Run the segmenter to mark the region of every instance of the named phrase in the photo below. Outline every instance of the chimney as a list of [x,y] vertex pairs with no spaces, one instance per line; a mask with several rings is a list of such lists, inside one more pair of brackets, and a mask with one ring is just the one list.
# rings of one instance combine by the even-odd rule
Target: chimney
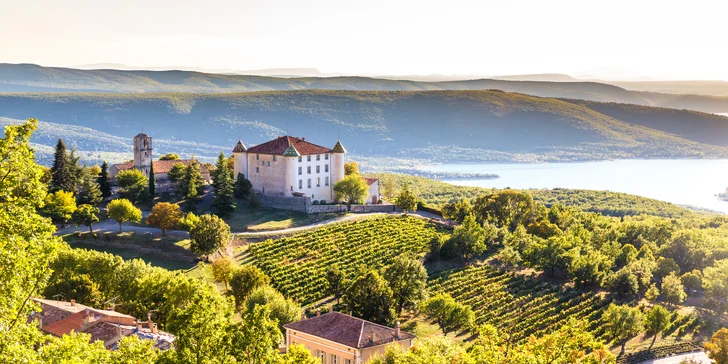
[[319,311],[321,310],[317,310],[316,315],[318,317],[319,317],[321,312]]
[[150,327],[150,329],[153,334],[157,334],[158,332],[157,325],[156,323],[152,323]]
[[152,320],[151,315],[152,317],[151,312],[148,312],[148,319],[147,324],[149,329],[153,331],[154,330],[153,327],[155,324]]
[[305,141],[305,137],[301,137],[303,138],[300,140]]
[[70,302],[71,306],[75,306],[76,302],[76,301],[75,299],[71,299]]
[[84,325],[88,324],[92,322],[92,317],[89,309],[85,310],[86,315],[83,320],[83,325]]
[[398,321],[396,322],[395,331],[395,339],[398,340],[400,339],[400,322]]
[[305,309],[302,309],[301,312],[301,318],[299,319],[304,320],[307,318],[306,315]]
[[137,331],[141,331],[142,329],[142,325],[141,321],[136,320],[134,321],[136,328]]
[[374,331],[372,329],[370,332],[370,339],[371,343],[376,343],[376,336]]

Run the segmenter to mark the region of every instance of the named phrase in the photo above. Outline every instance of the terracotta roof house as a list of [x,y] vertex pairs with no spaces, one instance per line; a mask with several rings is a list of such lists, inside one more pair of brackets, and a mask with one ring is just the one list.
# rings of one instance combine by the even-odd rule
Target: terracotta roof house
[[394,328],[381,325],[338,312],[331,312],[311,318],[291,323],[284,326],[286,333],[286,348],[293,344],[303,345],[316,357],[320,358],[323,364],[362,364],[367,362],[376,354],[384,354],[387,345],[399,345],[405,348],[412,346],[415,335],[400,330],[398,325]]
[[[164,192],[171,190],[172,186],[167,175],[175,164],[180,163],[187,166],[192,160],[153,160],[152,153],[152,138],[144,133],[140,133],[133,138],[134,152],[134,157],[133,161],[111,165],[109,169],[109,173],[111,180],[115,179],[117,174],[121,171],[132,169],[137,169],[141,171],[146,175],[149,175],[149,168],[153,165],[154,176],[157,187],[157,191]],[[204,165],[200,165],[200,172],[206,184],[211,183],[211,176],[210,172]]]
[[102,341],[107,349],[114,350],[118,347],[118,341],[127,336],[135,335],[143,339],[154,340],[155,346],[163,350],[170,348],[175,339],[173,335],[157,330],[156,324],[149,320],[145,322],[140,322],[133,317],[119,312],[94,308],[77,303],[73,299],[69,302],[34,298],[33,300],[41,305],[41,311],[31,315],[30,320],[38,320],[39,328],[46,333],[60,337],[72,332],[87,333],[91,336],[90,342]]

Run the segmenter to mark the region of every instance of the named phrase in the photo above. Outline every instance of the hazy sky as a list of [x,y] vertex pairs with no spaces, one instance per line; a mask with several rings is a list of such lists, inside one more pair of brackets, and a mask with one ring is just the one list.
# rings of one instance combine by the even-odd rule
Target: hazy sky
[[728,79],[728,4],[724,1],[644,1],[640,0],[578,1],[538,0],[529,1],[393,0],[239,0],[223,1],[201,0],[0,0],[0,62],[69,66],[96,63],[119,63],[133,66],[154,67],[184,66],[211,69],[251,69],[296,67],[317,68],[325,72],[383,74],[468,74],[491,75],[554,72],[615,78],[648,77],[672,79]]

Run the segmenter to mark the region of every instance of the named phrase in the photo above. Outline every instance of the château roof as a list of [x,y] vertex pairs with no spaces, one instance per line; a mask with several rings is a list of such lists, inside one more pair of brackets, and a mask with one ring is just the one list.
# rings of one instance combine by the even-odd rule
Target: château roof
[[298,151],[299,155],[307,155],[333,153],[331,149],[305,141],[305,138],[300,138],[289,136],[283,136],[272,140],[252,147],[247,150],[248,153],[268,154],[277,155],[284,155],[290,146],[293,146]]
[[332,149],[334,153],[347,153],[346,149],[343,146],[339,140]]
[[238,141],[233,150],[231,151],[234,153],[243,153],[247,151],[247,149],[241,140],[238,140]]
[[[190,160],[154,160],[153,163],[154,174],[167,174],[172,168],[175,164],[180,163],[186,166],[190,163]],[[117,164],[113,165],[120,171],[132,169],[134,168],[134,161]],[[200,173],[204,174],[209,172],[206,166],[200,163]]]
[[395,329],[334,311],[322,315],[308,319],[290,323],[283,326],[288,330],[297,331],[331,341],[354,348],[359,349],[386,344],[395,341],[414,339],[415,335],[402,331],[397,339]]
[[134,138],[148,138],[148,135],[142,132],[142,133],[137,134]]

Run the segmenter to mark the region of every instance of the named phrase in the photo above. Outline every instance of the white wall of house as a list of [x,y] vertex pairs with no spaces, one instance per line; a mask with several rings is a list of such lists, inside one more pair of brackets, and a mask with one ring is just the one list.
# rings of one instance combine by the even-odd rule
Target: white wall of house
[[368,195],[366,201],[367,204],[377,204],[380,199],[379,185],[379,181],[377,180],[369,186]]
[[334,182],[332,171],[332,161],[331,154],[320,154],[316,155],[306,155],[299,157],[296,161],[294,174],[295,180],[294,191],[306,194],[314,200],[325,200],[329,202],[333,201],[334,194],[333,187]]

